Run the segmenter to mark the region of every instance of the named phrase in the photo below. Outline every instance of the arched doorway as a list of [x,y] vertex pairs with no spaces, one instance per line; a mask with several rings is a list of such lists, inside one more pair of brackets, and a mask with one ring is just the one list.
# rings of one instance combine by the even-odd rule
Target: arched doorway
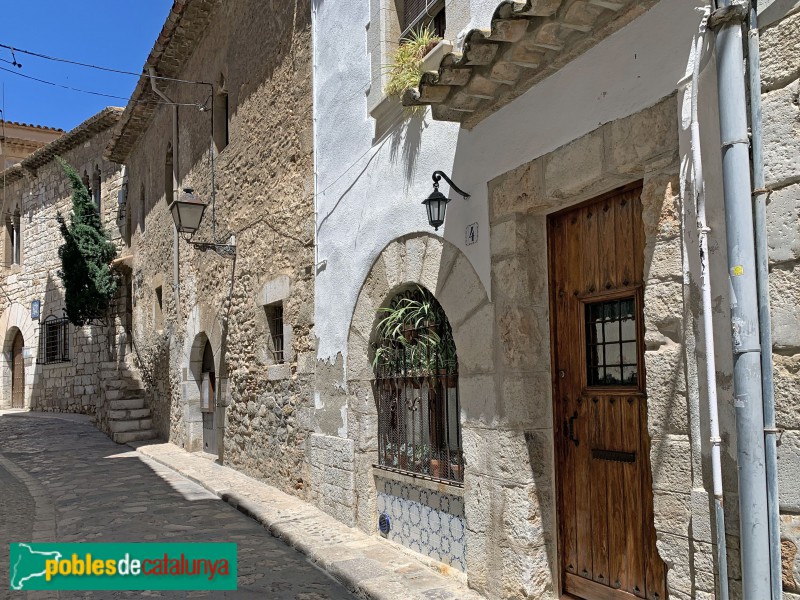
[[17,329],[12,345],[12,408],[24,408],[25,373],[24,368],[24,359],[23,354],[24,340],[21,332]]
[[201,406],[203,426],[203,447],[204,451],[217,455],[217,444],[215,422],[215,392],[216,382],[213,350],[210,341],[206,340],[203,351],[201,371]]

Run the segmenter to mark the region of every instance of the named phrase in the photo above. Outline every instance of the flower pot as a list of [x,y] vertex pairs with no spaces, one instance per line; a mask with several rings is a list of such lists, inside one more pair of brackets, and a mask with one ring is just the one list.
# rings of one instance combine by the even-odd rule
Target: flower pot
[[450,466],[450,479],[457,481],[463,481],[463,466],[456,463],[450,463],[449,468]]
[[441,478],[447,478],[447,468],[448,462],[441,460],[432,458],[430,461],[430,469],[432,477]]
[[399,468],[405,470],[409,469],[408,468],[408,457],[405,453],[401,453],[399,456]]

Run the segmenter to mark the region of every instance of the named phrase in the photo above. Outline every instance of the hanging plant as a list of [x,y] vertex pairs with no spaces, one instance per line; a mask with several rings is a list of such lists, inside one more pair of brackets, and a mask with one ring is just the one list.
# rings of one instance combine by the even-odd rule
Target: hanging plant
[[87,190],[76,171],[60,157],[56,157],[66,173],[72,188],[72,208],[69,225],[59,212],[56,216],[64,242],[57,251],[62,264],[58,272],[65,288],[65,309],[69,321],[77,326],[102,322],[117,289],[117,282],[110,265],[117,254],[116,248],[106,235],[99,213]]
[[[402,41],[399,47],[394,53],[392,63],[386,67],[388,78],[384,91],[388,96],[401,99],[406,90],[417,86],[423,73],[422,67],[424,58],[442,39],[434,34],[430,28],[424,28],[419,31],[412,31],[407,38]],[[426,106],[406,107],[407,112],[414,116],[420,116],[425,113]]]

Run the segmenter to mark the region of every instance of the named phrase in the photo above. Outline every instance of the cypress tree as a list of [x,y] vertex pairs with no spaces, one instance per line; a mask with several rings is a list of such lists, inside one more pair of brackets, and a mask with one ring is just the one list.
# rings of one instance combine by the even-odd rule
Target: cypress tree
[[75,169],[61,158],[57,157],[69,180],[72,188],[72,209],[69,225],[59,212],[56,217],[64,240],[58,252],[62,268],[57,272],[64,285],[66,313],[70,322],[77,326],[101,322],[117,289],[117,281],[109,263],[117,256],[116,249],[106,235],[98,210]]

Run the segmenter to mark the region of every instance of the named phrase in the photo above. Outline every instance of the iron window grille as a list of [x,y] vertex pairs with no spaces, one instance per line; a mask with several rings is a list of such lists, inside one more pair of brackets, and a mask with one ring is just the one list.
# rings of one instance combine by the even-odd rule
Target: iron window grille
[[586,333],[587,385],[592,386],[638,386],[638,345],[636,331],[635,304],[634,297],[587,304],[585,308],[586,324]]
[[401,32],[400,41],[407,39],[412,32],[419,32],[428,27],[437,37],[443,38],[446,27],[445,4],[444,0],[403,0],[401,14]]
[[378,467],[459,484],[463,483],[464,467],[460,422],[457,357],[450,325],[441,307],[427,290],[419,289],[396,296],[389,307],[395,309],[408,302],[426,302],[432,308],[433,320],[405,323],[400,334],[381,338],[375,347],[375,384],[378,407]]
[[272,347],[273,360],[277,364],[282,364],[285,362],[284,339],[284,331],[283,308],[282,304],[275,304],[266,307],[268,324]]
[[68,362],[70,361],[69,352],[69,322],[68,318],[58,318],[52,315],[46,318],[40,327],[39,338],[39,344],[37,360],[37,364],[50,364]]

